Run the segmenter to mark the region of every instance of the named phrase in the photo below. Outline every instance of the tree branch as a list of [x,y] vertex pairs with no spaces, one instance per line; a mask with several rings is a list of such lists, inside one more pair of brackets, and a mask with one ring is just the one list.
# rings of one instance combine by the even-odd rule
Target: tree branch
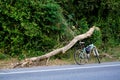
[[64,53],[70,49],[72,47],[79,41],[89,37],[92,35],[95,29],[99,29],[97,27],[93,26],[93,27],[89,29],[86,33],[79,35],[73,38],[74,39],[70,41],[70,43],[65,46],[61,48],[56,49],[48,53],[41,56],[36,57],[28,58],[20,62],[13,66],[15,67],[12,68],[21,67],[25,67],[30,65],[34,63],[35,62],[39,62],[44,59],[50,58],[50,57],[60,53]]

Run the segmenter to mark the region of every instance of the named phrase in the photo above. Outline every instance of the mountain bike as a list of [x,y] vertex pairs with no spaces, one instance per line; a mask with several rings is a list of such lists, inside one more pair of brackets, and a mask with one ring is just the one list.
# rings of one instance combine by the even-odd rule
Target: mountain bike
[[74,54],[74,59],[76,63],[76,64],[80,65],[83,64],[88,63],[88,62],[90,58],[91,53],[93,53],[96,58],[98,62],[99,63],[100,63],[99,54],[97,49],[95,45],[93,44],[91,44],[85,47],[84,43],[85,45],[85,42],[79,42],[80,46],[81,46],[80,49],[77,50]]

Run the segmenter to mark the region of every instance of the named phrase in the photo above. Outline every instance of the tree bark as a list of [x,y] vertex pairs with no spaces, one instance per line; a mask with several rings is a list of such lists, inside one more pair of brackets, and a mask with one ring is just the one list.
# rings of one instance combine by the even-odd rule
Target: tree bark
[[93,27],[89,29],[86,33],[79,35],[73,38],[70,42],[70,43],[65,46],[61,48],[56,49],[44,55],[36,57],[28,58],[14,65],[13,68],[20,67],[28,67],[29,65],[33,65],[33,63],[36,63],[37,64],[41,61],[45,59],[49,59],[50,57],[60,53],[64,53],[72,47],[74,46],[74,44],[81,40],[82,40],[89,37],[93,34],[94,30],[98,28],[94,26]]

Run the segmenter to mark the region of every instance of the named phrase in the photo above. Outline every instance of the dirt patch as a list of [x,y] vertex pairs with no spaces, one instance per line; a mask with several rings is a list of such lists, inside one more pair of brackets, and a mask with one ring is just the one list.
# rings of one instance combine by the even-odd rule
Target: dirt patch
[[7,69],[12,68],[13,64],[19,61],[16,59],[8,59],[6,60],[0,60],[0,69]]
[[[16,62],[17,64],[18,60],[16,59],[11,59],[7,60],[0,60],[0,69],[11,69]],[[53,60],[49,60],[49,61],[46,65],[47,66],[60,65],[64,65],[71,64],[75,63],[69,60],[55,59]],[[46,66],[44,65],[46,64],[41,64],[38,66]],[[37,66],[39,65],[35,65],[33,66]],[[31,65],[30,67],[32,67]]]
[[[104,53],[104,52],[100,54],[100,58],[101,62],[109,62],[116,61],[120,61],[120,47],[116,48],[112,48],[106,53]],[[74,59],[72,58],[69,59],[71,60],[63,59],[50,59],[47,64],[46,66],[58,65],[62,65],[75,64]],[[10,68],[8,69],[12,68],[15,63],[19,62],[17,58],[14,58],[10,59],[0,60],[0,69],[7,69]],[[90,62],[89,60],[89,63],[96,63],[95,60],[96,62],[96,58],[92,57],[94,58],[90,57],[92,58]],[[44,64],[39,63],[39,65],[33,65],[36,66],[45,66],[45,62]],[[31,65],[30,67],[32,67]]]
[[48,64],[46,65],[62,65],[73,64],[75,62],[68,60],[54,59],[56,60],[50,60]]

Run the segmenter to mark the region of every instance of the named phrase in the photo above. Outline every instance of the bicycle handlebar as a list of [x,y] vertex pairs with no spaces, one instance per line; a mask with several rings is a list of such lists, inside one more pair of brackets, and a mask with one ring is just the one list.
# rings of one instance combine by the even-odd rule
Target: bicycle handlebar
[[79,44],[85,44],[85,42],[81,42],[80,40]]

